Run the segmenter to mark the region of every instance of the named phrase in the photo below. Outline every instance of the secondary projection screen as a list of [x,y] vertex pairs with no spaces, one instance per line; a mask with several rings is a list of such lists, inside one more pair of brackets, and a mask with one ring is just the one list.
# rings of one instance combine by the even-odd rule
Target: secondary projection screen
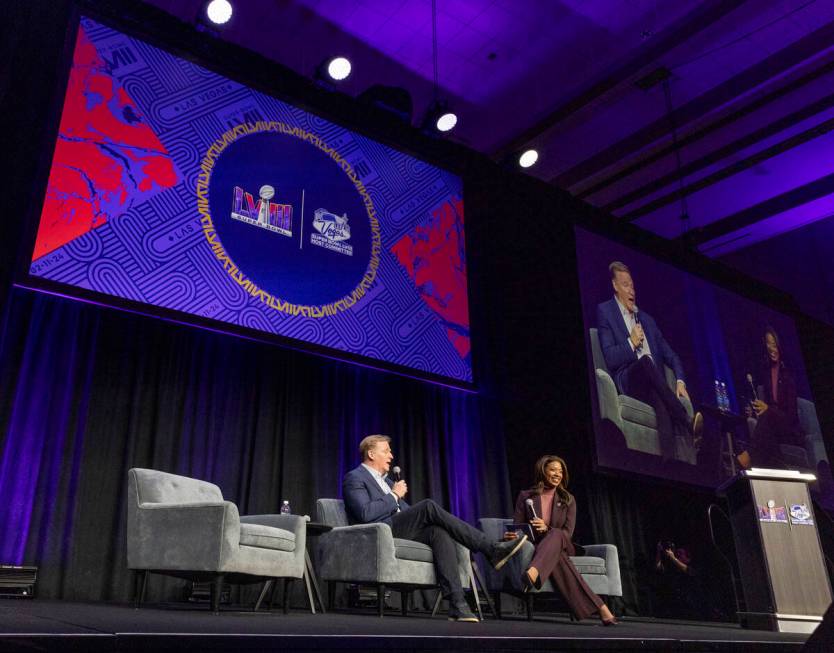
[[[576,234],[578,268],[587,348],[598,464],[609,469],[627,471],[714,488],[739,469],[738,456],[747,450],[754,466],[801,469],[818,475],[820,481],[811,487],[834,505],[830,468],[793,320],[785,315],[609,239],[578,228]],[[672,400],[705,414],[705,424],[699,438],[683,431],[673,422],[667,433],[652,407],[658,400],[649,386],[630,371],[646,354],[661,371]],[[627,343],[633,325],[618,304],[609,265],[617,260],[628,268],[631,297],[625,296],[626,313],[633,313],[627,305],[632,300],[646,343],[639,351]],[[684,384],[688,401],[677,400],[679,378]],[[753,404],[757,399],[768,405],[760,415]],[[756,430],[767,420],[772,428]]]
[[81,18],[49,178],[26,283],[86,298],[93,297],[131,308],[154,307],[165,316],[193,315],[195,323],[294,339],[318,351],[344,353],[349,358],[429,378],[467,384],[472,383],[462,185],[457,176],[87,18]]

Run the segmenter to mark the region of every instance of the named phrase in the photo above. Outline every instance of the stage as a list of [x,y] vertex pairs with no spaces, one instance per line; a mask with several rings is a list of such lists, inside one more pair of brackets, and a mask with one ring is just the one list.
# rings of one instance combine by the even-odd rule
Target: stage
[[806,636],[747,630],[731,625],[627,619],[614,628],[606,628],[591,620],[578,624],[569,622],[566,615],[542,616],[531,622],[519,618],[491,619],[479,624],[452,623],[440,616],[433,618],[419,612],[405,618],[392,613],[381,619],[371,614],[341,612],[315,615],[296,609],[286,616],[279,611],[254,613],[226,608],[214,616],[203,606],[176,604],[138,609],[120,604],[17,600],[0,600],[0,650],[6,652],[29,651],[171,651],[175,650],[226,651],[343,651],[347,650],[444,651],[639,651],[800,651]]

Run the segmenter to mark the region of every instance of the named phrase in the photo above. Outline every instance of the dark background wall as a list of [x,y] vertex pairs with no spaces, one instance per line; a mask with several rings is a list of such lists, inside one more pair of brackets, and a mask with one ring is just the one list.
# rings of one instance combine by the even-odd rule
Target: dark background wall
[[[567,459],[580,508],[577,540],[612,542],[620,547],[628,608],[648,613],[653,607],[640,593],[642,561],[653,557],[655,539],[667,533],[707,556],[705,509],[715,499],[711,492],[595,473],[589,390],[573,230],[578,221],[743,291],[748,284],[735,273],[594,214],[565,194],[449,144],[430,141],[341,97],[327,97],[281,68],[142,9],[145,29],[178,38],[182,47],[220,61],[233,61],[263,88],[297,95],[308,107],[319,110],[462,172],[465,179],[467,245],[470,268],[473,350],[479,393],[469,394],[270,346],[12,288],[13,261],[20,256],[24,209],[40,206],[38,171],[51,155],[41,145],[53,129],[51,106],[69,14],[68,1],[34,0],[9,4],[0,75],[3,109],[9,125],[5,156],[13,164],[4,178],[0,281],[0,452],[0,549],[8,562],[36,563],[42,566],[42,597],[126,600],[130,579],[124,564],[124,489],[129,466],[155,467],[216,481],[244,512],[274,509],[286,497],[298,512],[311,512],[315,497],[337,493],[340,474],[355,461],[355,443],[372,430],[392,433],[414,497],[432,496],[473,522],[479,516],[508,514],[516,491],[530,485],[532,464],[543,453],[559,453]],[[810,379],[826,435],[833,432],[832,393],[834,333],[823,325],[802,317],[798,323]],[[158,596],[172,596],[175,584],[158,587]],[[758,297],[785,303],[766,287]]]

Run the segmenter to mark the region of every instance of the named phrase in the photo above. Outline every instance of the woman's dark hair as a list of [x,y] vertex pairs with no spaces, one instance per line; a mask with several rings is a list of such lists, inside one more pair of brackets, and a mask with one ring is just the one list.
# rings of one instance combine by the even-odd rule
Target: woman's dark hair
[[770,360],[767,347],[767,337],[768,335],[772,336],[776,344],[777,349],[779,352],[779,366],[784,368],[783,352],[781,346],[780,339],[778,334],[773,326],[767,325],[763,336],[764,354],[766,364],[770,364]]
[[546,486],[546,469],[549,464],[556,462],[560,463],[562,470],[562,478],[559,485],[556,488],[556,492],[559,497],[566,505],[570,504],[573,498],[567,488],[569,481],[569,475],[568,468],[565,461],[561,457],[554,455],[544,455],[536,463],[534,467],[534,485],[530,490],[537,494],[542,494]]

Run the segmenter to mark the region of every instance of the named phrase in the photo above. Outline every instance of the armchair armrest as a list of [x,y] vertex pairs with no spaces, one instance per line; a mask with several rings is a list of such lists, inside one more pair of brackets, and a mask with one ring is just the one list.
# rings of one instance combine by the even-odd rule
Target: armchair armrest
[[394,582],[395,577],[396,563],[394,539],[390,526],[383,523],[372,523],[335,528],[319,537],[320,577],[325,580],[380,583]]
[[595,371],[597,391],[599,403],[599,411],[601,420],[607,419],[614,423],[622,431],[623,425],[618,402],[618,392],[611,376],[604,370],[597,368]]
[[602,558],[605,560],[606,575],[609,582],[609,595],[616,596],[622,596],[622,585],[620,573],[620,569],[617,546],[609,544],[591,544],[583,546],[587,555]]
[[296,542],[299,542],[299,537],[305,538],[306,534],[306,523],[310,520],[306,516],[287,514],[263,514],[261,515],[248,515],[240,517],[240,522],[256,524],[278,528],[291,532],[296,536]]
[[213,571],[220,569],[224,558],[237,548],[239,542],[240,524],[239,514],[236,505],[228,501],[172,504],[154,503],[129,504],[127,550],[129,568],[138,569]]

